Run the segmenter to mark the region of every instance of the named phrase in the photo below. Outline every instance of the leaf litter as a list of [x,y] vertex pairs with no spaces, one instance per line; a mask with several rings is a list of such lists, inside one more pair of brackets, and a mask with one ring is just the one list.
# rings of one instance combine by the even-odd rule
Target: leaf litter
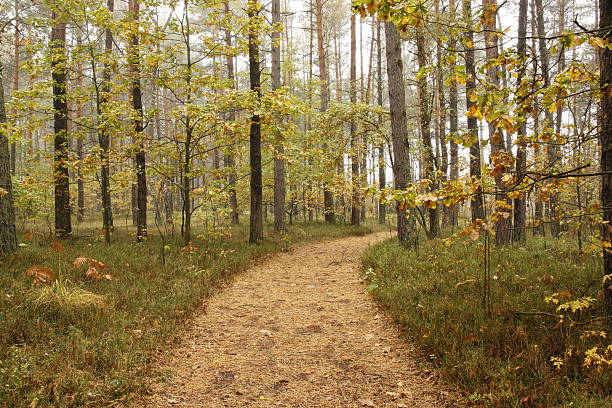
[[360,407],[438,407],[451,408],[464,406],[457,394],[444,385],[426,363],[402,337],[393,321],[379,310],[373,300],[364,290],[365,285],[359,277],[360,254],[368,246],[386,237],[389,233],[379,233],[361,237],[353,237],[300,247],[274,257],[242,274],[228,287],[208,300],[206,306],[187,331],[180,346],[163,354],[158,364],[160,369],[171,370],[173,374],[167,382],[157,382],[152,385],[152,393],[134,406],[161,407],[319,407],[323,408]]

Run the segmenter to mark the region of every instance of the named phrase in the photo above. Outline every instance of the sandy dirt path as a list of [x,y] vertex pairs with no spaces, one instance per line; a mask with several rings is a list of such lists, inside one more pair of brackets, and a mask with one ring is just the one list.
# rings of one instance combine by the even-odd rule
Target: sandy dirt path
[[368,246],[386,237],[388,232],[303,246],[273,257],[237,277],[234,282],[211,299],[186,334],[183,344],[164,358],[160,365],[171,369],[174,374],[167,382],[155,384],[152,393],[143,404],[148,407],[390,407],[459,407],[452,393],[437,383],[437,378],[432,371],[418,368],[411,348],[402,338],[393,322],[379,310],[364,288],[359,269],[360,255]]

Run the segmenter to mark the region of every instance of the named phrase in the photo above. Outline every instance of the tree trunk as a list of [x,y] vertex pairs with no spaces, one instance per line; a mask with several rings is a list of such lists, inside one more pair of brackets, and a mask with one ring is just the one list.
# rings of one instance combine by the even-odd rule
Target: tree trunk
[[[20,66],[20,42],[19,38],[20,26],[19,5],[18,0],[14,0],[14,7],[15,16],[14,25],[14,50],[13,73],[13,94],[19,90],[19,75],[21,67]],[[16,175],[16,162],[17,150],[15,141],[10,143],[10,164],[11,174]]]
[[[484,219],[484,207],[481,182],[481,156],[479,139],[478,134],[478,121],[476,117],[470,116],[467,119],[468,132],[471,134],[470,159],[470,175],[472,182],[478,184],[471,199],[471,214],[472,222],[476,222],[477,219]],[[473,32],[469,26],[465,34],[465,62],[467,75],[466,88],[466,105],[468,112],[475,103],[469,99],[476,88],[476,71],[475,62],[474,39]],[[471,10],[471,0],[463,0],[463,11],[465,22],[471,22],[472,17]]]
[[[449,131],[452,136],[456,135],[458,130],[458,96],[457,83],[455,79],[455,75],[451,75],[451,80],[449,86]],[[458,164],[458,146],[453,138],[450,142],[449,167],[449,179],[457,182],[459,173]],[[454,74],[456,67],[456,52],[457,44],[456,37],[451,36],[449,43],[449,48],[454,57],[450,59],[449,68],[450,72]],[[449,217],[449,225],[455,228],[458,224],[458,213],[459,207],[457,203],[450,206]],[[449,7],[451,13],[456,14],[456,6],[454,0],[450,0]]]
[[192,163],[193,135],[194,125],[191,121],[191,113],[189,107],[193,102],[193,98],[191,90],[192,82],[192,69],[194,64],[192,60],[190,34],[191,36],[188,4],[189,0],[184,0],[184,36],[186,48],[186,89],[185,104],[186,104],[184,124],[185,124],[185,132],[184,154],[182,166],[182,179],[183,213],[182,232],[185,245],[189,245],[192,238],[192,228],[191,223],[192,211],[192,199],[191,195],[192,187],[191,165]]
[[[506,167],[499,163],[505,163],[507,155],[505,143],[502,130],[496,127],[495,123],[489,122],[488,126],[491,149],[491,159],[492,165],[496,166],[494,179],[496,184],[495,205],[495,216],[497,220],[495,224],[495,240],[497,245],[506,245],[511,242],[512,222],[511,218],[512,204],[507,196],[502,178],[503,174],[507,171]],[[483,8],[483,22],[486,56],[487,60],[496,60],[499,56],[498,41],[496,21],[497,9],[496,0],[482,0]],[[500,86],[499,69],[496,65],[491,64],[486,70],[490,89],[491,92],[497,92]]]
[[[146,168],[145,137],[143,125],[143,116],[142,95],[140,75],[139,38],[138,31],[132,35],[131,52],[129,66],[130,72],[132,76],[132,100],[133,108],[136,114],[133,125],[135,134],[136,148],[135,160],[137,180],[137,241],[140,242],[146,238],[147,234],[147,189]],[[139,0],[130,0],[130,10],[133,18],[138,28],[139,12]]]
[[[600,83],[601,89],[600,98],[600,132],[602,181],[601,188],[601,207],[603,209],[602,242],[612,243],[612,88],[612,51],[608,48],[603,48],[600,53]],[[607,41],[611,41],[612,13],[612,0],[600,0],[600,28],[602,32],[602,37]],[[605,279],[604,284],[604,310],[606,315],[612,315],[612,279]],[[603,253],[604,263],[604,275],[612,276],[612,253],[608,247],[604,245]]]
[[[358,148],[356,130],[356,124],[353,118],[350,122],[350,140],[351,178],[352,191],[351,206],[351,225],[357,226],[360,225],[360,196],[359,191],[360,181],[359,168],[360,166],[358,154]],[[357,102],[356,75],[356,19],[355,14],[351,14],[351,35],[350,58],[350,101],[353,105]]]
[[[254,113],[251,117],[250,132],[250,193],[251,203],[250,207],[251,211],[250,216],[250,230],[249,243],[259,243],[263,238],[263,209],[262,205],[263,201],[262,178],[261,151],[261,127],[260,116]],[[257,95],[257,99],[261,100],[261,87],[259,45],[259,36],[256,19],[259,17],[259,13],[256,0],[248,0],[247,11],[248,16],[252,24],[249,29],[248,51],[249,57],[249,67],[250,87],[251,91]]]
[[[110,92],[111,68],[109,63],[105,61],[103,72],[102,92],[97,105],[98,125],[98,140],[100,147],[100,159],[101,163],[100,178],[101,197],[103,214],[103,228],[106,242],[110,244],[110,237],[113,224],[111,199],[110,188],[110,165],[109,161],[110,139],[110,130],[107,126],[103,125],[104,120],[103,116],[109,102],[107,98]],[[111,29],[106,27],[105,34],[105,51],[108,57],[112,54],[113,44],[113,39]],[[107,0],[107,5],[108,11],[112,14],[114,10],[114,0]]]
[[[381,21],[376,19],[376,30],[377,52],[377,102],[380,107],[383,107],[383,90],[382,67],[382,52],[381,29]],[[385,155],[385,145],[382,141],[378,149],[378,168],[379,188],[382,192],[386,187],[386,178]],[[386,224],[386,205],[380,201],[378,203],[378,220],[379,224]],[[380,122],[382,123],[383,119],[381,115]]]
[[[17,245],[15,225],[15,215],[13,201],[12,186],[11,177],[9,144],[8,139],[2,131],[0,126],[0,255],[11,253],[17,249]],[[3,80],[3,68],[2,61],[0,61],[0,124],[3,124],[6,120]]]
[[[235,187],[236,179],[235,162],[234,155],[230,153],[226,153],[224,156],[224,166],[227,168],[231,168],[231,170],[228,174],[229,194],[229,201],[231,212],[230,216],[232,225],[239,225],[239,217],[237,196]],[[235,90],[236,86],[234,68],[234,61],[232,55],[228,53],[226,56],[227,76],[231,84],[231,88]],[[230,29],[226,28],[224,33],[225,39],[225,44],[230,50],[232,47],[232,34]],[[225,0],[224,5],[225,18],[231,18],[231,14],[229,4],[229,0]],[[228,120],[232,122],[236,120],[236,113],[232,108],[228,113]]]
[[71,221],[69,172],[68,168],[69,154],[69,140],[67,130],[67,119],[68,113],[66,95],[66,51],[65,47],[66,37],[66,23],[58,21],[57,15],[53,12],[52,19],[54,20],[51,35],[51,45],[54,56],[52,63],[53,99],[54,119],[54,173],[55,207],[55,235],[59,238],[66,238],[72,233]]
[[[542,0],[534,0],[536,8],[536,23],[541,66],[544,83],[544,87],[549,87],[551,82],[550,76],[549,52],[546,46],[546,42],[544,24],[544,12]],[[559,165],[558,149],[556,145],[556,138],[554,134],[545,130],[554,125],[552,112],[548,109],[544,109],[545,113],[545,122],[543,126],[544,130],[542,133],[545,138],[549,140],[547,148],[547,166],[549,171],[553,172]],[[560,224],[557,216],[558,194],[554,193],[550,195],[549,206],[549,211],[550,231],[553,236],[558,236],[560,229]]]
[[[425,74],[417,75],[417,84],[419,104],[419,110],[420,126],[422,146],[422,159],[423,165],[422,174],[422,178],[430,180],[431,185],[426,189],[430,190],[436,186],[435,167],[435,160],[432,145],[430,126],[431,122],[431,114],[429,108],[429,97],[427,87],[427,78]],[[419,70],[426,69],[425,52],[425,39],[422,25],[417,25],[416,30],[417,60]],[[438,221],[438,212],[437,208],[428,208],[429,218],[429,229],[426,234],[430,240],[437,237],[439,228]]]
[[[79,165],[77,168],[77,209],[76,214],[78,222],[82,222],[84,218],[85,208],[84,186],[83,175],[82,177],[81,167],[84,163],[83,137],[80,132],[76,140],[76,152]],[[83,85],[83,68],[81,60],[77,64],[77,85],[78,89],[82,89]],[[83,104],[81,101],[77,101],[76,108],[76,116],[79,121],[83,116]],[[80,47],[82,42],[80,35],[77,35],[77,46]]]
[[[275,145],[276,153],[274,159],[274,228],[277,233],[285,230],[285,198],[286,194],[285,175],[285,165],[283,157],[284,153],[284,141],[280,130],[276,137],[276,141]],[[281,42],[279,29],[281,24],[280,11],[280,0],[272,0],[272,22],[273,26],[272,39],[272,58],[271,75],[272,91],[280,89],[281,85],[281,70],[280,51]],[[276,119],[280,126],[281,118],[279,115]]]
[[[525,176],[527,155],[526,148],[527,127],[526,120],[526,113],[521,109],[522,115],[525,119],[520,125],[517,134],[517,146],[516,165],[517,183],[521,182]],[[512,238],[514,242],[524,242],[526,238],[525,229],[526,231],[526,196],[514,199],[514,224]],[[519,5],[518,32],[517,54],[524,59],[526,56],[527,15],[527,0],[520,0]],[[525,74],[525,65],[522,65],[518,73],[517,82],[520,90],[521,83]]]
[[[405,96],[405,90],[400,36],[397,28],[393,23],[386,21],[385,26],[387,69],[389,99],[391,122],[391,132],[393,148],[393,169],[395,190],[405,190],[411,180],[411,175],[407,129],[407,122]],[[398,202],[396,207],[397,213],[397,223],[398,239],[401,246],[407,248],[416,242],[414,219],[409,216],[405,203]]]
[[[323,24],[323,0],[315,0],[315,7],[316,28],[317,42],[317,50],[319,67],[320,81],[320,111],[323,112],[327,111],[329,100],[329,84],[327,68],[326,49],[325,51]],[[327,183],[324,183],[323,187],[324,191],[324,211],[325,221],[328,223],[334,223],[335,221],[333,193],[329,189]],[[326,150],[326,146],[324,146],[324,150]]]

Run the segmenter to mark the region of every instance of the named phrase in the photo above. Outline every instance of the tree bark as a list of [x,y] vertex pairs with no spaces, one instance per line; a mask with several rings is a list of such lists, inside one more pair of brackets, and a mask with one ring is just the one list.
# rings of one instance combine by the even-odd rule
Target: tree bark
[[[19,4],[18,0],[14,0],[14,7],[15,16],[14,25],[14,45],[13,78],[13,92],[19,91],[19,75],[21,67],[20,66],[20,42],[19,37],[20,27]],[[16,175],[16,159],[17,153],[16,144],[14,141],[10,143],[10,164],[11,174]]]
[[[429,191],[437,185],[435,173],[435,159],[432,147],[431,132],[430,128],[431,120],[431,114],[429,108],[429,97],[427,87],[427,79],[425,73],[417,75],[417,85],[419,104],[419,111],[420,127],[422,147],[422,161],[423,165],[422,174],[422,178],[429,180],[431,184],[427,188]],[[425,52],[425,39],[422,24],[418,24],[416,28],[417,62],[419,70],[426,69]],[[428,239],[432,239],[438,236],[439,229],[438,212],[437,207],[428,209],[429,217],[429,229],[427,232]]]
[[[251,200],[250,207],[251,211],[250,216],[250,230],[249,243],[258,243],[263,240],[263,201],[262,178],[261,153],[261,127],[260,116],[254,113],[251,117],[250,132],[250,168],[251,172],[250,179],[250,196]],[[258,102],[261,98],[261,87],[259,45],[258,21],[256,21],[259,16],[256,0],[248,0],[247,13],[251,23],[249,30],[248,41],[249,67],[250,89],[257,97]]]
[[[526,118],[526,113],[523,109],[519,107],[525,120],[520,125],[517,134],[517,146],[516,165],[517,183],[521,182],[525,176],[527,155],[526,148],[527,127]],[[512,237],[513,242],[524,242],[526,238],[526,197],[521,197],[514,200],[514,223]],[[527,13],[527,0],[520,0],[519,4],[518,33],[517,54],[522,58],[526,58]],[[518,73],[517,82],[519,90],[525,73],[525,60]]]
[[[276,136],[274,164],[274,228],[277,233],[285,230],[285,198],[286,194],[284,153],[284,140],[280,130]],[[280,15],[280,0],[272,0],[272,23],[273,27],[272,38],[272,51],[271,82],[273,91],[281,88],[281,65],[280,56],[281,52],[280,48],[281,44],[280,31],[281,20]],[[280,127],[282,119],[278,115],[276,119]]]
[[[323,112],[327,111],[329,100],[329,84],[327,66],[327,61],[324,40],[323,13],[323,0],[315,0],[316,35],[317,37],[317,49],[320,80],[320,111]],[[334,223],[335,221],[333,192],[329,190],[327,183],[324,183],[323,187],[324,199],[324,215],[326,223]]]
[[[15,225],[15,214],[13,202],[13,197],[11,176],[9,144],[8,139],[0,127],[0,255],[7,254],[13,252],[17,249],[17,245]],[[2,61],[0,61],[0,125],[6,121],[3,80],[3,68]]]
[[54,118],[54,168],[55,212],[55,235],[59,238],[66,238],[72,233],[70,203],[70,191],[68,163],[69,159],[69,139],[67,131],[67,119],[68,113],[66,95],[66,84],[67,70],[65,65],[66,61],[66,51],[65,47],[66,37],[66,23],[59,21],[57,14],[52,13],[53,25],[51,35],[51,46],[54,57],[52,61],[53,100]]
[[[484,219],[484,205],[482,193],[481,178],[481,156],[479,139],[478,134],[478,121],[476,117],[470,116],[467,119],[467,127],[471,137],[470,156],[470,175],[472,182],[478,184],[471,198],[471,217],[473,223],[478,219]],[[467,75],[466,88],[466,106],[468,110],[476,104],[470,98],[476,87],[476,71],[475,62],[474,39],[473,32],[469,26],[465,34],[465,62]],[[465,21],[471,26],[472,13],[471,12],[471,0],[463,0],[463,12]]]
[[[140,75],[139,36],[138,31],[132,35],[131,52],[129,66],[132,84],[132,102],[135,113],[135,117],[133,123],[135,135],[136,146],[135,162],[136,166],[137,184],[137,241],[141,242],[147,237],[147,186],[146,171],[145,136],[143,125],[143,114],[142,95]],[[139,20],[139,0],[130,0],[130,10],[134,21],[138,28]]]
[[[488,126],[491,149],[491,161],[493,165],[497,164],[499,168],[494,171],[494,178],[496,186],[495,203],[495,216],[497,220],[495,223],[495,240],[497,245],[506,245],[511,242],[512,224],[511,216],[512,204],[505,191],[506,189],[502,180],[503,173],[508,169],[504,166],[498,163],[504,163],[507,156],[507,152],[502,130],[496,127],[494,123],[488,121]],[[497,10],[497,5],[496,0],[482,0],[483,8],[483,22],[486,56],[487,60],[496,60],[499,56],[498,41],[496,20]],[[498,66],[491,64],[486,70],[488,79],[490,92],[497,92],[500,86],[499,71]]]
[[[458,130],[458,96],[457,83],[455,79],[456,61],[456,54],[457,42],[455,37],[451,36],[448,44],[450,50],[453,54],[453,58],[450,59],[449,68],[452,75],[449,86],[449,132],[451,136],[456,135]],[[449,179],[457,182],[459,173],[458,164],[458,145],[452,137],[450,142],[449,165]],[[459,208],[458,204],[452,204],[449,209],[449,225],[455,228],[458,224],[458,212]],[[455,0],[450,0],[449,7],[451,13],[456,14],[456,9]]]
[[[383,107],[383,85],[384,87],[382,76],[382,52],[381,29],[381,21],[376,19],[376,31],[377,53],[377,104],[381,107]],[[379,188],[382,192],[386,187],[386,178],[385,155],[385,143],[381,142],[378,148],[378,174]],[[386,223],[386,204],[379,200],[378,205],[378,221],[381,225]],[[383,119],[381,115],[380,122],[382,123]]]
[[[351,178],[352,193],[351,204],[351,225],[357,226],[360,225],[360,196],[359,192],[360,180],[360,165],[357,151],[358,147],[356,131],[356,124],[353,118],[350,122],[350,140]],[[356,16],[352,13],[350,22],[351,26],[350,64],[350,102],[354,105],[357,101],[356,78]]]
[[[109,102],[108,99],[110,91],[111,73],[111,68],[109,63],[105,62],[103,70],[103,77],[101,89],[101,94],[98,100],[97,108],[98,122],[98,140],[100,147],[100,159],[101,163],[100,176],[100,183],[103,217],[103,228],[106,242],[110,243],[111,230],[113,225],[111,198],[110,189],[110,165],[109,161],[110,139],[110,129],[104,123],[103,116]],[[110,28],[106,28],[105,33],[105,51],[109,59],[112,53],[113,45],[113,37]],[[107,9],[112,14],[114,10],[114,0],[107,0]]]
[[[405,190],[411,180],[411,175],[407,129],[407,121],[405,95],[405,88],[403,76],[403,69],[400,34],[396,26],[392,23],[387,21],[385,26],[387,68],[389,101],[391,122],[391,132],[393,148],[393,162],[392,166],[394,177],[394,189],[399,190]],[[409,216],[405,203],[397,202],[397,223],[398,239],[401,246],[408,248],[416,242],[414,219]]]
[[[546,42],[544,24],[544,12],[542,0],[534,0],[536,8],[536,22],[540,60],[542,71],[544,87],[549,87],[551,82],[550,77],[549,51],[546,46]],[[547,164],[549,171],[554,171],[559,165],[558,149],[556,145],[556,138],[551,129],[554,125],[552,112],[548,108],[544,109],[545,115],[544,131],[542,133],[549,141],[547,148]],[[558,236],[560,229],[560,223],[557,216],[558,194],[552,193],[548,202],[549,210],[550,231],[553,236]]]
[[[230,153],[226,153],[224,156],[224,166],[231,169],[228,174],[229,194],[229,201],[231,212],[230,217],[232,225],[239,225],[239,217],[237,196],[235,187],[236,179],[235,162],[234,155]],[[231,88],[235,90],[236,86],[233,57],[229,52],[226,56],[227,77],[231,84]],[[225,39],[225,44],[230,50],[232,47],[232,34],[230,29],[226,28],[224,33]],[[226,18],[231,18],[231,13],[229,4],[229,0],[224,0],[224,13]],[[232,122],[236,120],[236,113],[232,108],[228,113],[228,120]]]
[[[600,83],[601,89],[600,98],[600,132],[602,181],[601,186],[601,206],[603,210],[602,241],[610,243],[612,239],[612,87],[612,50],[606,47],[600,53]],[[601,36],[607,41],[612,40],[612,0],[600,0],[600,22]],[[606,315],[612,315],[612,279],[608,278],[604,282],[604,310]],[[612,253],[605,245],[603,250],[604,268],[604,274],[609,277],[612,273]]]

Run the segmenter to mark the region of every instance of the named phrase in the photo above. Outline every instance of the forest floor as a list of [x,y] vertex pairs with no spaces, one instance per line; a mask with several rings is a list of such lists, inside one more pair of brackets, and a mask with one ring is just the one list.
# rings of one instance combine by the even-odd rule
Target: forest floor
[[154,384],[144,404],[149,407],[406,407],[456,407],[461,406],[455,393],[449,390],[403,338],[394,322],[379,310],[369,294],[365,293],[365,282],[361,279],[359,266],[361,253],[369,246],[389,236],[388,232],[348,238],[297,247],[269,259],[239,276],[226,288],[211,298],[186,332],[181,345],[165,352],[159,358],[159,369],[171,373],[165,380]]

